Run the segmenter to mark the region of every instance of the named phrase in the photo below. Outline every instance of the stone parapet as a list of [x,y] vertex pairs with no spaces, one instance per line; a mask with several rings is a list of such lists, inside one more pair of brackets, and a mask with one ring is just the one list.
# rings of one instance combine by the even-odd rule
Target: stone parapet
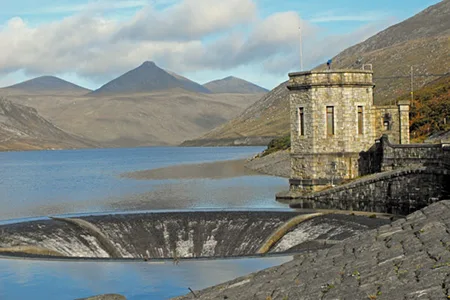
[[437,167],[450,168],[449,161],[450,163],[450,148],[449,148],[442,144],[391,144],[389,138],[384,134],[380,140],[380,145],[382,149],[381,171],[385,171],[418,165],[421,165],[431,167]]
[[318,192],[306,193],[304,189],[296,190],[292,189],[288,192],[277,194],[277,200],[281,202],[289,204],[292,208],[313,209],[335,209],[378,212],[398,214],[407,214],[439,200],[450,198],[450,171],[446,169],[441,169],[421,167],[412,167],[397,170],[379,173],[363,177],[349,183],[341,185]]
[[364,70],[328,70],[326,71],[317,71],[297,72],[288,74],[290,78],[287,86],[289,90],[297,90],[308,89],[314,87],[326,87],[335,86],[339,87],[346,86],[361,86],[374,87],[373,80],[373,72]]

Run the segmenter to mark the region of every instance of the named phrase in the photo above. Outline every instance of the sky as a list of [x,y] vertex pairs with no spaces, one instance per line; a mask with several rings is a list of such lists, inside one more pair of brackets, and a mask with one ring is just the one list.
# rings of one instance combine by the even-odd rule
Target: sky
[[91,89],[95,89],[147,61],[153,61],[160,67],[177,73],[202,84],[212,80],[233,76],[253,82],[268,89],[272,89],[287,79],[289,72],[300,71],[300,35],[303,42],[303,70],[310,69],[328,60],[346,48],[363,41],[380,31],[412,16],[440,0],[379,0],[375,1],[355,0],[165,0],[0,0],[0,88],[39,76],[53,75]]

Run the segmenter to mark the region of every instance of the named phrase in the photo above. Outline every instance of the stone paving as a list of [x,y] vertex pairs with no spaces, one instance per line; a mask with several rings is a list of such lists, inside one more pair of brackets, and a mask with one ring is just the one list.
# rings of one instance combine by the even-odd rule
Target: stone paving
[[327,249],[298,255],[293,261],[271,268],[201,291],[197,291],[174,299],[279,299],[283,300],[300,299],[450,299],[450,201],[441,201],[392,223],[350,238],[344,242]]

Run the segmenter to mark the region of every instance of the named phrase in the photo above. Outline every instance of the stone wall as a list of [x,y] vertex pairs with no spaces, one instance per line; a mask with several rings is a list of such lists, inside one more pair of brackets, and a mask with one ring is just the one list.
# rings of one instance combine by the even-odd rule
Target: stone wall
[[[375,106],[374,109],[374,119],[375,124],[376,138],[380,138],[383,134],[389,136],[389,140],[393,143],[398,144],[400,143],[400,125],[399,110],[397,106]],[[384,121],[389,122],[389,128],[387,131],[384,126]]]
[[409,144],[410,142],[410,127],[409,116],[410,106],[409,108],[410,103],[408,100],[398,101],[399,112],[400,132],[400,140],[399,144]]
[[292,190],[288,193],[279,193],[276,200],[289,203],[292,208],[315,208],[368,211],[398,214],[406,214],[422,208],[433,202],[450,197],[450,170],[443,169],[420,167],[385,172],[366,176],[347,184],[340,185],[323,191],[310,194],[306,194],[301,190],[297,193]]
[[450,147],[442,144],[419,144],[399,145],[391,144],[387,136],[383,136],[379,141],[379,146],[382,152],[380,170],[385,171],[401,168],[420,165],[431,167],[439,167],[450,168]]

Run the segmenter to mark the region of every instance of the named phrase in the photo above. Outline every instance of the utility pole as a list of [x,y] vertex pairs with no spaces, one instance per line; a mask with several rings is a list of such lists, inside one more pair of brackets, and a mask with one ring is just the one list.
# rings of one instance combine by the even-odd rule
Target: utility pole
[[303,28],[299,27],[300,37],[300,71],[303,71],[303,48],[302,33],[302,29]]
[[414,73],[413,66],[411,66],[411,106],[414,100]]

